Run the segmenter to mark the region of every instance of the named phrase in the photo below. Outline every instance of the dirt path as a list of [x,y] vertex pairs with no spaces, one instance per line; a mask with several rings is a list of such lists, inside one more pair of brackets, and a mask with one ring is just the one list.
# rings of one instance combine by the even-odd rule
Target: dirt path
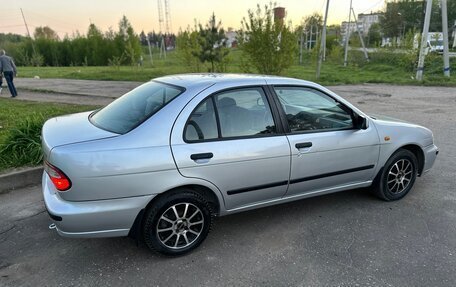
[[[73,80],[61,79],[42,79],[16,78],[16,84],[20,94],[17,100],[26,100],[48,102],[58,102],[75,104],[94,105],[105,105],[115,99],[143,83],[142,82],[108,81]],[[412,86],[404,86],[384,84],[362,84],[358,85],[351,85],[331,86],[327,87],[349,100],[353,103],[361,107],[384,102],[397,101],[398,105],[406,105],[412,98],[414,103],[418,102],[426,107],[433,103],[440,102],[442,98],[449,99],[453,104],[456,100],[456,87],[434,87]],[[0,97],[9,97],[9,92],[5,86]]]
[[51,91],[56,93],[65,94],[87,95],[100,96],[111,98],[119,97],[129,91],[143,83],[144,82],[114,81],[104,81],[82,80],[60,79],[45,79],[23,78],[17,78],[15,81],[16,85],[19,90],[24,90],[42,92],[47,92]]
[[[103,106],[109,104],[114,98],[99,96],[75,95],[63,94],[57,93],[33,92],[29,91],[19,90],[18,93],[19,93],[18,97],[11,100],[22,100],[43,102],[66,103],[70,104],[87,105],[92,105]],[[4,89],[0,97],[1,98],[10,98],[9,92]]]

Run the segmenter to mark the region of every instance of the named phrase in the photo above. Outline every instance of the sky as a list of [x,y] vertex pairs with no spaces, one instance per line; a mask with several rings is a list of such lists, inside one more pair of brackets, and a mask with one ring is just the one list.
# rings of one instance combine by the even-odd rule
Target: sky
[[[77,31],[85,35],[90,22],[105,31],[112,27],[115,31],[123,14],[128,18],[137,33],[143,30],[147,33],[152,30],[159,31],[158,10],[157,0],[25,0],[0,0],[0,2],[8,2],[8,5],[1,5],[0,28],[0,33],[14,33],[23,35],[27,33],[21,14],[22,9],[31,34],[37,26],[49,26],[62,37],[66,34],[70,35]],[[242,18],[246,17],[248,9],[255,9],[257,4],[264,5],[271,1],[257,0],[169,0],[172,31],[176,32],[181,28],[186,29],[189,25],[193,26],[195,19],[199,22],[206,23],[213,11],[217,18],[221,20],[224,28],[231,27],[235,29],[240,28]],[[279,0],[274,2],[279,6],[285,7],[287,12],[287,22],[291,20],[293,25],[299,25],[302,18],[315,12],[324,14],[326,0]],[[350,0],[330,0],[328,19],[328,24],[339,24],[343,21],[348,19]],[[383,8],[386,0],[352,0],[355,14],[375,12]]]

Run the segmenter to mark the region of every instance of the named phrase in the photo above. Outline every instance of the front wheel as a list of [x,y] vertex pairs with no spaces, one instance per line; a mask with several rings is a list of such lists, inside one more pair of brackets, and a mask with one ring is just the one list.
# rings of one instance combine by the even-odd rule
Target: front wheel
[[213,213],[207,201],[199,194],[190,190],[177,190],[165,195],[152,205],[146,213],[143,228],[144,241],[149,248],[163,254],[176,256],[184,254],[196,248],[207,236],[211,228],[213,221]]
[[392,201],[402,199],[411,189],[416,179],[418,162],[416,156],[411,152],[404,149],[400,149],[392,155],[386,163],[382,172],[374,185],[374,191],[377,196],[386,201]]

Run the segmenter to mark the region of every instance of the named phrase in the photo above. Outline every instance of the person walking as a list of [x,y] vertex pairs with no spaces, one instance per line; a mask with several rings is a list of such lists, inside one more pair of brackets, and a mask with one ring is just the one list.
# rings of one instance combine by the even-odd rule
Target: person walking
[[17,96],[17,91],[14,85],[13,80],[14,78],[17,74],[17,69],[12,58],[6,55],[6,54],[5,50],[1,50],[0,53],[0,72],[3,72],[3,75],[7,83],[10,93],[13,98]]

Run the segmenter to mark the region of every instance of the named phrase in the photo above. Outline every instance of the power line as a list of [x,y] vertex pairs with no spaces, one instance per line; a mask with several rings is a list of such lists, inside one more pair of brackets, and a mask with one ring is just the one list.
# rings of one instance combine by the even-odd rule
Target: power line
[[316,78],[319,79],[320,75],[320,72],[323,58],[324,58],[326,39],[326,27],[328,15],[329,5],[329,1],[331,0],[327,0],[326,5],[325,15],[324,20],[323,29],[321,37],[321,43],[320,47],[319,56],[316,74]]
[[[59,27],[62,23],[63,24],[66,26],[73,28],[77,25],[69,23],[68,22],[46,16],[39,13],[33,12],[27,10],[28,15],[29,14],[32,14],[32,18],[36,18],[36,16],[41,17],[39,18],[44,18],[55,22],[59,22]],[[33,16],[34,14],[35,16],[35,17]]]
[[[31,38],[30,33],[28,28],[24,14],[22,8],[20,9],[22,16],[27,32],[28,36],[31,40]],[[36,54],[35,46],[34,45],[33,41],[31,41],[32,47],[34,54]]]
[[383,2],[384,2],[384,0],[380,0],[368,8],[361,12],[361,14],[362,14],[367,11],[370,10],[378,5]]
[[321,8],[318,10],[323,12],[325,10],[323,10],[325,6],[325,2],[326,4],[325,0],[322,0]]
[[4,28],[15,27],[20,27],[18,26],[23,27],[23,24],[18,24],[16,25],[12,25],[0,26],[0,28]]
[[[44,27],[41,25],[34,25],[29,23],[28,26],[35,28]],[[52,29],[54,31],[60,33],[67,34],[70,32],[68,31],[64,31]],[[71,32],[75,32],[73,31],[75,30],[71,31]]]

